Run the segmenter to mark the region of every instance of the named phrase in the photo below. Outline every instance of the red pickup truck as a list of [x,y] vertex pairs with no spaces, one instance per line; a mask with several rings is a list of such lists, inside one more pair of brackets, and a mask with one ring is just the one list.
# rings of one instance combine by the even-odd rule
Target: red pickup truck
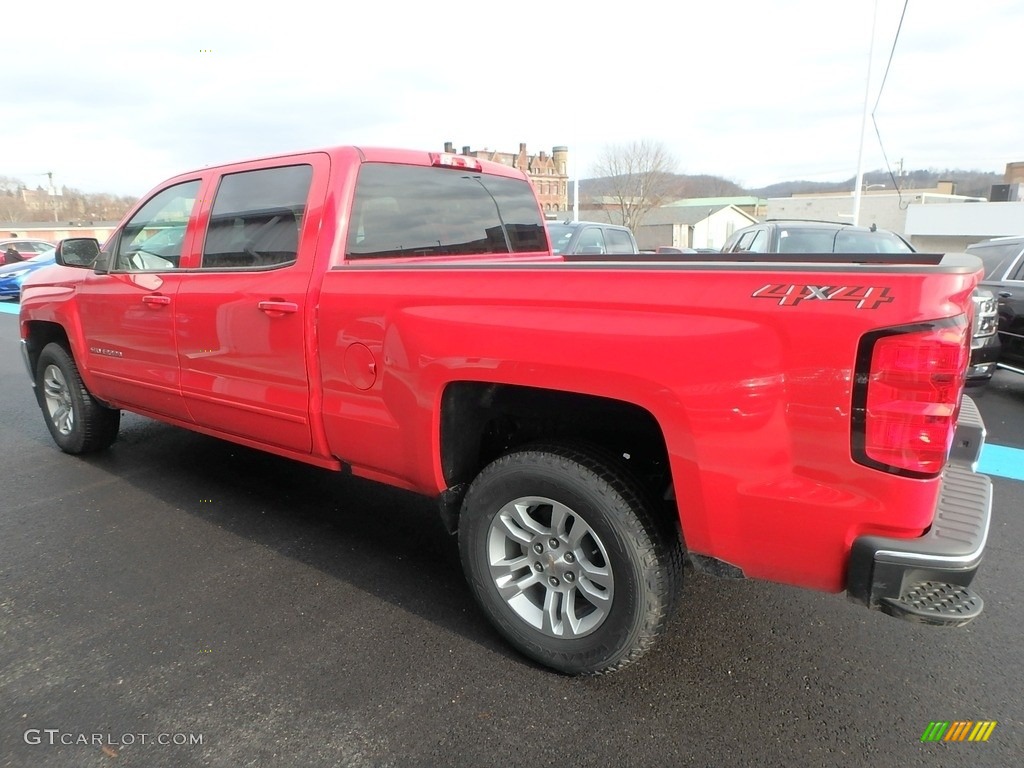
[[978,616],[983,602],[968,586],[983,555],[990,517],[992,483],[974,470],[985,437],[981,417],[962,392],[980,261],[962,254],[770,255],[749,262],[567,261],[552,253],[539,204],[522,172],[450,153],[342,147],[201,169],[172,178],[141,199],[102,248],[96,240],[64,240],[55,266],[36,272],[22,288],[21,347],[49,431],[62,451],[77,454],[107,448],[116,440],[121,409],[328,469],[341,470],[434,497],[457,542],[471,591],[500,633],[521,652],[564,673],[610,672],[639,657],[661,632],[680,592],[684,564],[721,576],[754,578],[837,592],[892,615],[929,624],[960,625]]

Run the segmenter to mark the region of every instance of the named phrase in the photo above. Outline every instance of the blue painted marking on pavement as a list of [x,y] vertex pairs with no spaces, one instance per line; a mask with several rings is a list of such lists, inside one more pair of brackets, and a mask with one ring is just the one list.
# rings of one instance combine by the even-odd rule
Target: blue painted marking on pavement
[[978,471],[985,474],[994,475],[1024,481],[1024,449],[990,444],[986,443],[983,447],[978,466]]
[[0,304],[0,313],[4,313],[16,315],[19,313],[20,305],[15,302],[2,301]]

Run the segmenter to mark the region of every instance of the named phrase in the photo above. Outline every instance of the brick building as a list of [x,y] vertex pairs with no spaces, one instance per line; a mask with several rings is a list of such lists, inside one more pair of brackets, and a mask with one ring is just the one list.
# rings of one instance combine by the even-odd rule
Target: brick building
[[[469,146],[464,146],[460,154],[483,160],[487,160],[518,168],[527,174],[534,186],[543,211],[547,214],[555,215],[569,211],[568,178],[568,148],[564,146],[554,146],[550,155],[543,151],[535,155],[527,154],[526,143],[520,143],[518,152],[514,153],[485,150],[472,151]],[[445,142],[444,152],[454,153],[454,146],[452,142]]]

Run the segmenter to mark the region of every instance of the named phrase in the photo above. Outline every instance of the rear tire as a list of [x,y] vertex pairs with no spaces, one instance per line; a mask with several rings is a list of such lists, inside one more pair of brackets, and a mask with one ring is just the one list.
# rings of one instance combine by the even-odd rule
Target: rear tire
[[609,673],[637,660],[651,647],[667,623],[681,579],[682,548],[674,527],[658,521],[639,486],[611,459],[589,451],[563,446],[545,446],[513,452],[493,462],[473,481],[463,503],[459,529],[460,554],[467,579],[477,601],[501,634],[523,654],[560,672],[575,675]]
[[50,343],[41,351],[36,368],[36,384],[37,398],[51,436],[62,451],[71,454],[82,454],[106,449],[116,440],[120,422],[120,411],[108,408],[95,400],[84,385],[73,358],[60,344]]

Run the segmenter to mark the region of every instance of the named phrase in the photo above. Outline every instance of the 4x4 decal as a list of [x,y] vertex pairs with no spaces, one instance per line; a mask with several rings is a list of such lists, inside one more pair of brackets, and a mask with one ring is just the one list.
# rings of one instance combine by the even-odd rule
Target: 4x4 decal
[[803,301],[813,300],[855,302],[855,309],[875,309],[894,300],[889,287],[869,286],[843,286],[839,287],[791,284],[767,284],[753,293],[752,298],[763,298],[776,300],[780,306],[795,306]]

